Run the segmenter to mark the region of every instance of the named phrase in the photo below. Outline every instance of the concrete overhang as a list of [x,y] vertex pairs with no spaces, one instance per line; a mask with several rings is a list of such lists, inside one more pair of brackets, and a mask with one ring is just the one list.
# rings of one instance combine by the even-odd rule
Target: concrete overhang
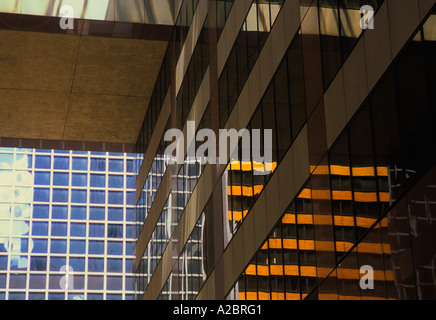
[[[138,136],[170,38],[175,14],[170,9],[166,17],[172,17],[168,22],[145,10],[148,4],[161,2],[161,9],[174,0],[36,0],[2,0],[0,6],[0,146],[69,149],[81,149],[132,152]],[[74,29],[60,29],[57,7],[62,4],[81,3],[80,17],[74,18]],[[44,15],[34,6],[31,13],[29,3],[49,5]],[[105,3],[105,11],[97,3]],[[6,8],[7,3],[16,5]]]

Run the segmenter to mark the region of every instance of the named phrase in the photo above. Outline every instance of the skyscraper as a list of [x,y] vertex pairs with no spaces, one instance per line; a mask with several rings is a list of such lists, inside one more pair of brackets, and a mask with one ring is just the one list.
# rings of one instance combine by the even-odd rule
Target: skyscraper
[[0,291],[1,299],[16,300],[57,300],[130,299],[134,298],[133,278],[134,242],[134,207],[133,203],[135,184],[134,168],[136,157],[131,154],[96,152],[61,151],[9,148],[0,148],[0,198],[1,204],[0,227]]

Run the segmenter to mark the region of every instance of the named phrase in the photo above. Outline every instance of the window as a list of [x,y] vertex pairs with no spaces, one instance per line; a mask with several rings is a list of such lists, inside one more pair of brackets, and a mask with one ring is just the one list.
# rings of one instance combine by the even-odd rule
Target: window
[[103,272],[104,270],[104,259],[102,258],[89,258],[88,261],[88,271],[91,272]]
[[87,170],[88,168],[88,159],[86,158],[73,158],[72,163],[72,169],[75,170],[81,170],[79,171]]
[[67,223],[53,222],[51,224],[51,235],[54,236],[66,236],[67,234]]
[[104,224],[89,223],[89,237],[104,237],[105,235],[105,231]]
[[87,187],[87,174],[72,173],[72,186],[79,186],[77,187],[83,186]]
[[68,202],[68,189],[53,189],[53,202]]
[[71,223],[70,226],[70,233],[71,237],[85,237],[86,235],[86,224],[84,223]]
[[75,257],[70,257],[69,262],[70,260],[70,265],[73,269],[75,271],[85,271],[85,258]]
[[32,234],[34,235],[47,236],[48,234],[48,222],[33,221],[32,224]]
[[42,188],[34,188],[34,201],[47,202],[49,202],[50,194],[50,189]]
[[33,248],[32,253],[47,253],[47,242],[49,242],[45,239],[33,239]]
[[63,157],[55,156],[54,159],[54,169],[68,170],[69,168],[69,157]]
[[53,185],[64,186],[68,186],[69,184],[69,175],[68,173],[64,173],[56,172],[54,173],[53,174]]
[[122,259],[109,259],[108,257],[107,262],[107,272],[117,272],[121,273],[123,270],[123,266]]
[[100,241],[91,240],[89,243],[88,253],[91,254],[104,254],[104,241]]
[[[66,264],[66,257],[57,257],[51,256],[50,259],[50,271],[60,271],[62,266],[65,266]],[[66,251],[66,240],[64,240],[65,242],[65,253]]]
[[109,187],[114,188],[123,188],[124,186],[123,180],[124,176],[120,175],[109,175]]
[[106,171],[106,160],[101,158],[91,158],[91,170],[94,171]]
[[40,169],[50,169],[51,165],[51,157],[49,156],[42,156],[38,155],[36,156],[35,157],[35,168]]
[[90,190],[90,202],[96,204],[104,204],[105,202],[105,191]]
[[110,255],[122,255],[123,253],[123,242],[119,241],[108,241],[107,250],[107,254]]
[[30,260],[30,270],[33,271],[45,271],[47,267],[47,257],[44,257],[32,256]]
[[86,252],[86,241],[84,240],[70,240],[70,254],[85,254]]
[[[50,251],[52,253],[66,253],[66,251],[67,245],[66,240],[58,239],[53,239],[51,240]],[[53,261],[53,258],[52,259]]]
[[108,210],[108,220],[113,221],[123,221],[123,208],[114,208],[110,207]]
[[110,159],[109,162],[109,171],[114,172],[122,172],[124,171],[124,167],[123,160],[114,159]]
[[33,218],[48,218],[49,212],[49,206],[47,205],[33,205]]
[[105,187],[106,185],[106,179],[105,175],[97,174],[91,174],[90,183],[91,187]]
[[71,190],[71,202],[74,203],[87,203],[87,191],[85,190],[73,190],[75,189]]
[[103,207],[90,207],[90,220],[105,220],[105,208]]
[[111,204],[123,204],[124,202],[123,196],[123,192],[121,191],[122,192],[113,191],[109,191],[108,194],[108,203]]
[[123,226],[121,225],[112,224],[108,224],[107,229],[108,229],[108,233],[107,237],[110,238],[123,238]]
[[42,172],[36,171],[34,181],[35,185],[50,185],[50,172]]
[[84,220],[86,219],[86,207],[78,206],[71,206],[71,219]]
[[68,217],[68,207],[66,206],[59,206],[53,205],[52,208],[52,218],[55,219],[67,219]]
[[120,290],[120,292],[123,288],[123,284],[122,277],[118,277],[108,276],[107,279],[107,289],[110,290]]

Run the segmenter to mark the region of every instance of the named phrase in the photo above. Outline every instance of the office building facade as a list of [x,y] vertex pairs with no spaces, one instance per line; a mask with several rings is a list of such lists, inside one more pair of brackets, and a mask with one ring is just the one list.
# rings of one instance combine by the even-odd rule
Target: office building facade
[[7,148],[0,148],[0,300],[134,300],[135,293],[133,285],[134,237],[134,222],[135,166],[136,156],[132,154],[100,152]]
[[[282,0],[183,0],[139,135],[136,151],[144,157],[138,161],[135,220],[137,227],[136,259],[134,264],[136,299],[236,299],[243,300],[358,299],[429,299],[436,298],[434,229],[435,133],[433,125],[436,113],[435,87],[436,35],[435,0],[374,0],[370,1]],[[197,150],[204,141],[185,140],[184,163],[169,164],[164,152],[171,143],[164,135],[170,129],[179,129],[187,136],[190,120],[195,124],[195,132],[210,128],[218,137],[221,129],[272,129],[272,160],[266,162],[252,154],[249,160],[230,156],[218,164],[205,163],[186,154],[190,146]],[[240,142],[237,149],[241,155],[243,147]]]

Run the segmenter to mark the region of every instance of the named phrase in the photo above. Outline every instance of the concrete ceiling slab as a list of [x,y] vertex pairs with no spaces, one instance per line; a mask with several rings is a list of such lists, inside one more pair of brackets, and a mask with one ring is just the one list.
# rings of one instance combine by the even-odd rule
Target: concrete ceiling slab
[[164,41],[112,38],[7,30],[0,30],[0,138],[19,138],[112,143],[135,143],[153,90],[168,43]]

